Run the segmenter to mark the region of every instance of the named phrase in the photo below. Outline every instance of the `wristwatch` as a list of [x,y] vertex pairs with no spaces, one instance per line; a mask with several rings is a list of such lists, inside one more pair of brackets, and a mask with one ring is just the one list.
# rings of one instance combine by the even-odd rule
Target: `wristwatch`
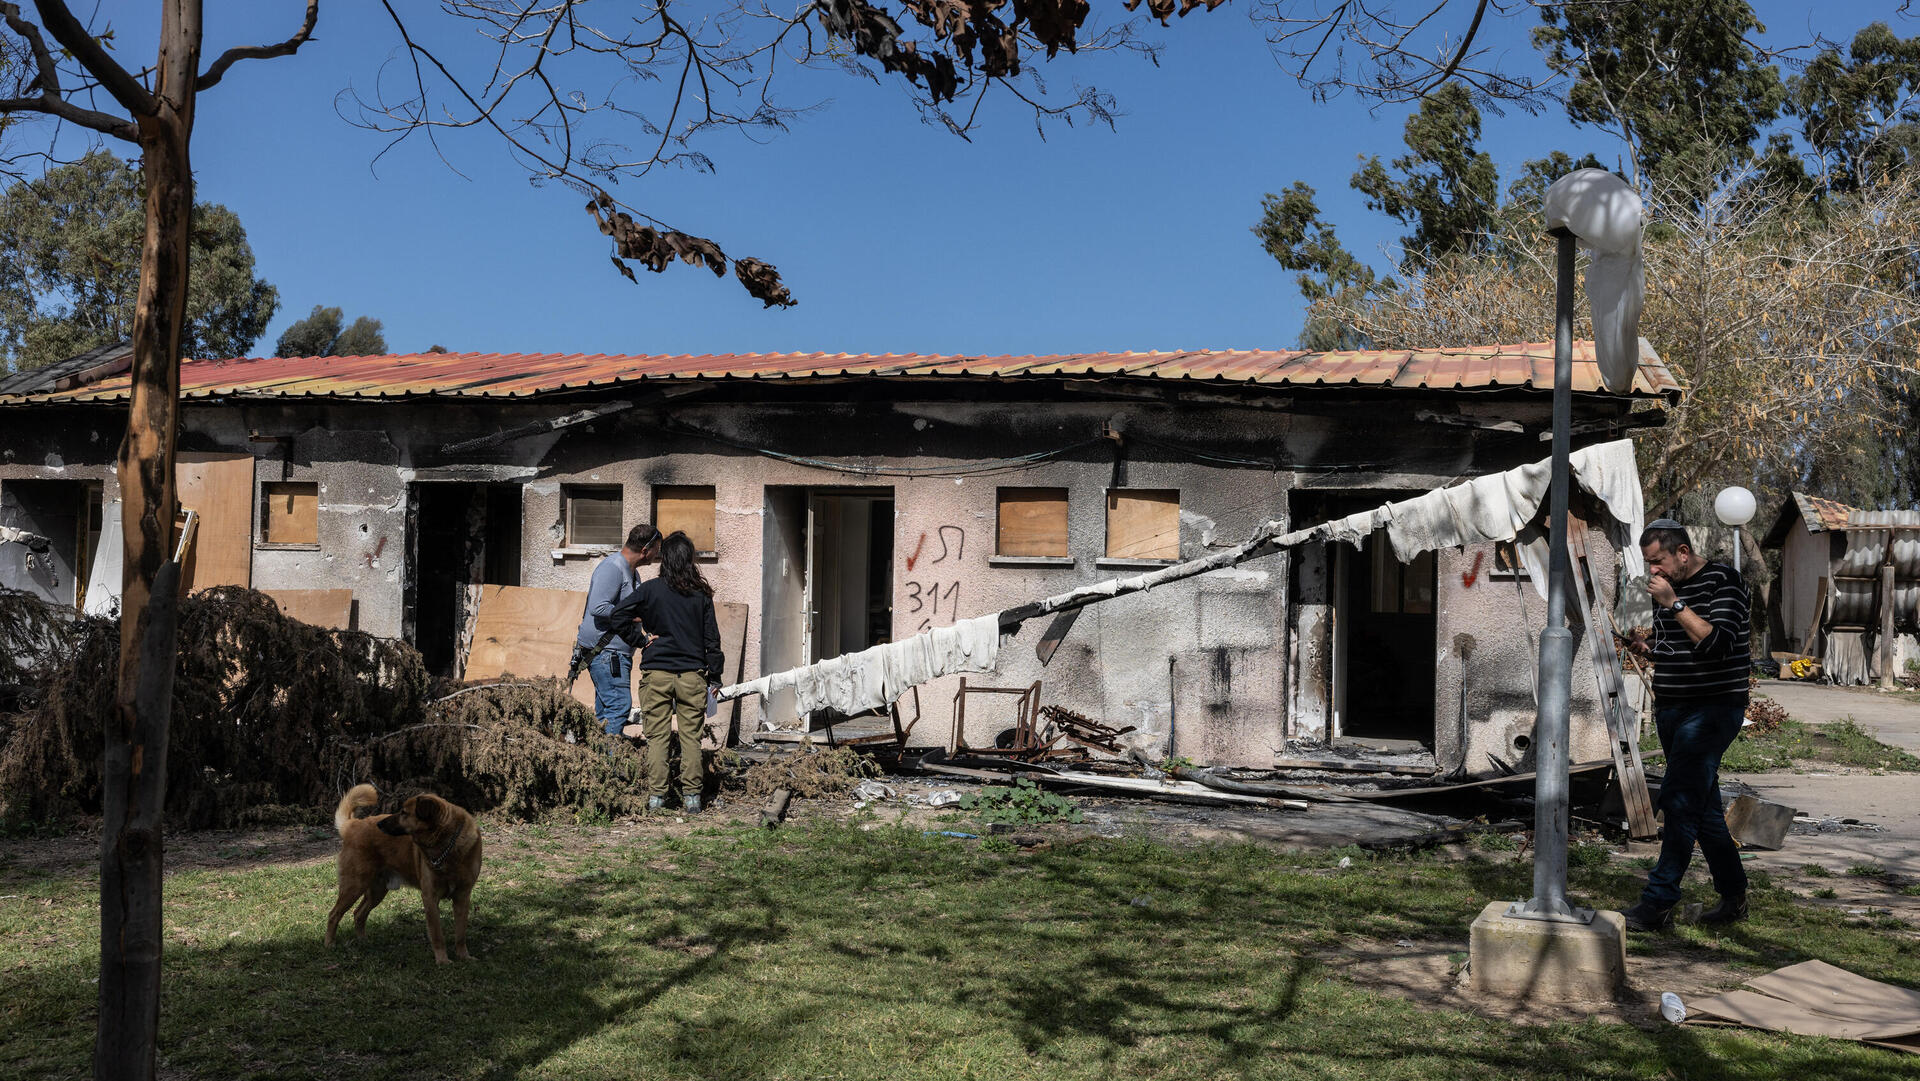
[[1676,600],[1670,607],[1673,612],[1677,614],[1687,609],[1687,605],[1684,601]]

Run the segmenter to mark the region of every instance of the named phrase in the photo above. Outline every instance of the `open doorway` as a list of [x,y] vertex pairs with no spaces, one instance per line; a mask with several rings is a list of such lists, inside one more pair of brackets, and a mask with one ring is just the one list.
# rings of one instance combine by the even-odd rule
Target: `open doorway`
[[1341,630],[1336,643],[1336,669],[1341,679],[1338,735],[1354,738],[1416,742],[1431,750],[1434,742],[1434,703],[1436,619],[1435,610],[1436,571],[1432,552],[1423,553],[1407,564],[1398,561],[1384,533],[1376,533],[1362,550],[1341,552],[1343,590],[1337,602],[1336,621]]
[[[771,673],[865,649],[890,640],[892,632],[894,500],[892,487],[830,488],[767,486],[764,532],[763,601],[761,672]],[[769,720],[788,726],[798,721],[790,690],[771,697],[764,704]]]
[[451,677],[463,671],[482,585],[519,585],[522,538],[522,496],[521,485],[425,482],[410,486],[408,508],[408,573],[404,591],[406,637],[418,648],[430,674]]
[[[1316,682],[1302,700],[1324,721],[1321,739],[1370,741],[1377,750],[1415,750],[1387,745],[1402,742],[1431,748],[1434,741],[1437,620],[1437,577],[1434,557],[1428,552],[1405,564],[1398,560],[1384,531],[1378,531],[1359,550],[1345,543],[1328,543],[1300,564],[1291,583],[1305,614],[1294,630],[1318,639],[1302,656],[1325,658],[1311,676]],[[1290,510],[1295,522],[1321,522],[1373,508],[1409,494],[1390,490],[1311,490],[1292,493]]]
[[0,485],[0,524],[32,534],[47,541],[44,551],[37,544],[0,544],[0,586],[27,591],[49,602],[78,607],[85,605],[84,592],[92,558],[100,538],[102,518],[101,487],[97,482],[53,480],[9,480]]

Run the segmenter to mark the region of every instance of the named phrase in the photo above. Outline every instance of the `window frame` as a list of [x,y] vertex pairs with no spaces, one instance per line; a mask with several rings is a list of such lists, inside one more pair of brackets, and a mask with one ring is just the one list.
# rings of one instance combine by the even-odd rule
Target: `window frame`
[[[569,550],[586,551],[613,551],[619,549],[625,540],[624,486],[619,484],[589,483],[569,483],[561,485],[561,514],[564,547]],[[611,542],[581,540],[577,534],[576,503],[581,501],[581,496],[596,495],[612,495],[616,511],[614,536]]]
[[[254,548],[273,550],[318,550],[320,546],[318,523],[320,484],[316,481],[287,480],[259,481],[257,504],[258,527],[254,542]],[[283,494],[311,496],[313,503],[312,519],[313,535],[311,540],[275,539],[271,531],[271,524],[276,518],[271,509],[274,500]],[[304,492],[289,492],[288,489],[304,489]],[[287,515],[277,517],[285,518],[292,515],[291,508]]]

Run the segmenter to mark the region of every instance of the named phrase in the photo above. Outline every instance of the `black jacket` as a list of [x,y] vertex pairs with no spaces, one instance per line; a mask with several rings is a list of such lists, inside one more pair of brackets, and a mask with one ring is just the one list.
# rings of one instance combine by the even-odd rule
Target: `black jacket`
[[725,667],[713,600],[705,594],[682,595],[671,588],[662,577],[644,581],[638,591],[640,614],[646,633],[659,636],[644,648],[637,669],[675,672],[703,671],[710,682],[719,682]]

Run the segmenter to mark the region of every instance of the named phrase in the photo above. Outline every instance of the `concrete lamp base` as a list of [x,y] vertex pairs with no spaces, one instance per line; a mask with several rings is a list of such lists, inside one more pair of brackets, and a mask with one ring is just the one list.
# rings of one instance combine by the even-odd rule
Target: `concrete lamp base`
[[1625,970],[1625,922],[1620,912],[1598,911],[1590,923],[1554,922],[1519,918],[1509,915],[1510,901],[1490,902],[1471,926],[1469,968],[1473,990],[1548,1002],[1609,1001],[1623,985]]

